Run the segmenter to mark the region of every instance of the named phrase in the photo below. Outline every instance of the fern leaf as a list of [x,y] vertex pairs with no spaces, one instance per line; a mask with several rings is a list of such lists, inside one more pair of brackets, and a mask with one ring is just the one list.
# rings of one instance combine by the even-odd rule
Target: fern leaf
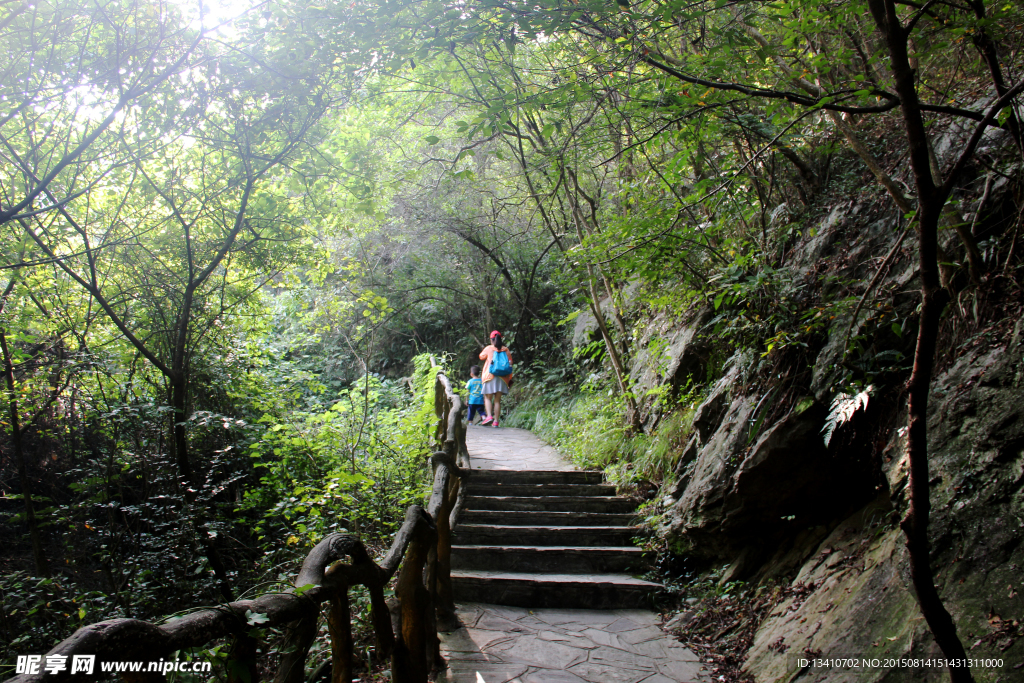
[[857,394],[839,393],[833,400],[830,408],[830,412],[822,429],[825,445],[828,446],[835,431],[839,426],[849,421],[858,409],[866,409],[868,405],[870,394],[874,389],[872,384]]

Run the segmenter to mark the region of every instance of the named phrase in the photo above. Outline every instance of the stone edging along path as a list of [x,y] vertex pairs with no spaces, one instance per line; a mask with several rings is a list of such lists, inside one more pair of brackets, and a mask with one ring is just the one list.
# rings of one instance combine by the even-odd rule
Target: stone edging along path
[[[442,652],[450,667],[437,680],[446,683],[685,683],[709,680],[695,654],[659,628],[659,614],[645,609],[588,609],[584,606],[549,608],[520,604],[516,606],[482,604],[478,591],[472,593],[477,602],[459,602],[458,614],[463,627],[449,633],[441,633]],[[555,451],[527,430],[470,426],[467,437],[473,469],[489,470],[490,480],[501,479],[497,471],[520,472],[524,470],[568,472],[575,469]],[[456,601],[460,596],[456,585]]]

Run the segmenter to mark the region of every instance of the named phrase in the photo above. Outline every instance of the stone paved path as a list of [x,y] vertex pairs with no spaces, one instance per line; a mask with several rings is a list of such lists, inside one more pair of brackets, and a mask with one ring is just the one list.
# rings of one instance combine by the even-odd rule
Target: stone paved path
[[685,683],[708,680],[694,654],[658,627],[658,614],[642,610],[593,610],[529,609],[471,603],[459,606],[458,614],[465,628],[441,634],[443,653],[450,667],[437,681],[444,683]]
[[[441,635],[443,654],[450,668],[437,680],[441,683],[692,683],[710,681],[694,654],[658,627],[658,614],[644,610],[532,609],[474,603],[460,604],[457,609],[463,628]],[[467,440],[472,468],[499,470],[574,470],[556,451],[526,430],[469,426]]]
[[560,455],[557,451],[527,430],[515,428],[494,428],[470,424],[467,428],[467,445],[471,458],[471,469],[512,470],[549,470],[568,471],[576,469]]

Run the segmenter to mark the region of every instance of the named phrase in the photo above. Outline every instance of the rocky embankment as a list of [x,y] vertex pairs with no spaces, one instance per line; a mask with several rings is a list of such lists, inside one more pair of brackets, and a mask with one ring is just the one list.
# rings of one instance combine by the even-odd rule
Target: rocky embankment
[[[640,387],[706,382],[703,399],[693,414],[691,434],[677,461],[674,480],[664,484],[662,533],[672,550],[719,572],[720,582],[741,581],[752,588],[769,585],[781,596],[771,609],[759,614],[745,654],[744,671],[757,681],[917,681],[947,678],[944,669],[874,666],[857,669],[801,667],[801,657],[929,658],[940,655],[911,592],[904,539],[898,523],[906,508],[905,383],[912,354],[915,312],[919,300],[914,239],[905,239],[889,263],[880,263],[896,242],[898,215],[854,201],[832,209],[785,257],[791,297],[813,305],[836,295],[843,283],[862,283],[848,298],[855,302],[880,267],[886,270],[851,326],[854,304],[841,308],[815,348],[769,366],[757,350],[737,351],[723,364],[721,345],[707,333],[716,312],[710,305],[680,318],[634,310],[641,350],[632,359],[632,377]],[[994,273],[980,285],[957,284],[932,387],[929,424],[932,509],[932,560],[940,591],[971,657],[1001,660],[1001,666],[975,670],[976,681],[1020,680],[1024,675],[1024,543],[1024,326],[1011,315],[1016,294],[1006,290],[1004,278]],[[869,405],[838,425],[828,446],[822,434],[832,403],[851,376],[872,378]],[[975,224],[975,235],[982,244],[1017,224],[1005,181]],[[644,406],[648,429],[660,420],[656,404]],[[577,320],[577,342],[587,339],[589,319]],[[951,230],[945,248],[955,259],[959,246]],[[850,333],[860,338],[854,354],[847,350]],[[963,207],[968,221],[978,203]]]

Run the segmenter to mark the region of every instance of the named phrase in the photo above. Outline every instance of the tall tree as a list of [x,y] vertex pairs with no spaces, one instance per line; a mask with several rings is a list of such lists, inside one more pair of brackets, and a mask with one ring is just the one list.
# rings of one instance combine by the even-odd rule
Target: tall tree
[[[295,253],[291,245],[304,229],[288,210],[298,199],[289,195],[289,185],[301,187],[309,173],[286,165],[316,146],[320,120],[342,96],[330,58],[314,45],[298,45],[308,60],[295,65],[296,46],[287,38],[265,38],[258,23],[249,26],[248,43],[224,49],[162,6],[139,4],[113,22],[109,16],[78,18],[84,41],[70,64],[82,73],[91,48],[106,54],[112,63],[82,94],[65,80],[62,86],[73,94],[52,112],[33,110],[37,117],[10,117],[22,125],[8,130],[4,142],[8,152],[7,208],[0,219],[23,230],[38,253],[86,291],[128,342],[165,378],[171,407],[170,440],[186,500],[195,500],[206,487],[188,447],[189,401],[193,359],[206,337],[242,308],[269,276]],[[203,530],[201,538],[226,598],[232,597],[225,570],[210,537]],[[153,17],[151,31],[158,37],[154,49],[123,41],[123,36],[145,35],[136,15]],[[117,51],[94,45],[93,20],[110,29]],[[94,126],[83,109],[96,110],[106,98],[114,100],[109,112]],[[55,61],[48,76],[59,86],[63,75]],[[27,78],[22,100],[28,100],[38,88]],[[41,209],[30,208],[37,197],[47,201]],[[17,187],[26,188],[18,200]]]

